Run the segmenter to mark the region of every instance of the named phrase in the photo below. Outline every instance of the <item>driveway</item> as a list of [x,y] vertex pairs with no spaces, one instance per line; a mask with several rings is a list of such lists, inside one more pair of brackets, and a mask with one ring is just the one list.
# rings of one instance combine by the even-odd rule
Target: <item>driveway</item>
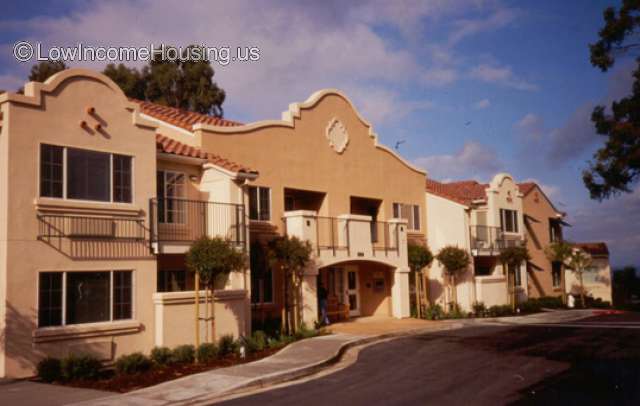
[[351,405],[392,404],[451,404],[455,405],[482,404],[640,404],[640,329],[533,326],[479,326],[403,338],[368,347],[361,351],[356,363],[333,374],[313,380],[227,401],[224,405],[251,405],[255,404],[304,405],[346,404]]

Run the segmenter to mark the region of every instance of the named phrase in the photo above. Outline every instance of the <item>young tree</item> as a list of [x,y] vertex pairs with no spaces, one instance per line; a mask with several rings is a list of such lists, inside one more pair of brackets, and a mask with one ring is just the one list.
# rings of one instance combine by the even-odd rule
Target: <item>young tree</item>
[[590,255],[581,249],[575,248],[572,252],[568,259],[567,263],[567,267],[577,276],[580,286],[580,292],[581,304],[582,308],[586,308],[585,297],[585,292],[583,280],[583,274],[586,269],[591,265],[592,259]]
[[[590,169],[583,171],[583,181],[593,199],[602,200],[619,193],[632,191],[631,187],[640,177],[640,115],[636,112],[640,111],[640,58],[636,60],[637,66],[633,74],[634,81],[631,95],[612,103],[609,115],[603,106],[595,107],[591,119],[598,133],[605,138],[604,146],[594,154],[594,162],[590,162]],[[613,7],[605,8],[604,15],[605,26],[599,31],[599,40],[590,46],[591,64],[605,72],[614,65],[618,56],[633,54],[637,55],[640,48],[638,37],[640,25],[640,3],[636,0],[624,0],[617,14]]]
[[457,302],[457,298],[456,277],[463,273],[467,269],[471,261],[469,254],[465,250],[455,246],[446,246],[440,250],[436,256],[436,258],[440,264],[444,267],[445,273],[445,281],[449,286],[452,291],[452,303],[454,307]]
[[428,301],[425,277],[424,268],[430,265],[434,259],[433,255],[427,246],[413,243],[408,243],[408,258],[409,266],[415,277],[415,289],[417,318],[421,318],[421,311],[422,299],[423,297],[425,306]]
[[[199,343],[199,325],[200,319],[199,304],[200,300],[199,296],[200,280],[205,288],[205,322],[211,321],[212,340],[215,340],[215,325],[214,302],[213,296],[216,283],[225,280],[231,272],[239,272],[246,268],[246,255],[242,252],[234,248],[231,243],[219,237],[212,238],[204,236],[193,243],[186,255],[186,262],[187,268],[195,273],[196,281],[195,287],[196,335],[196,347]],[[208,342],[208,327],[205,331],[205,336]],[[209,304],[211,308],[211,315],[209,318]],[[211,301],[208,300],[211,295]]]
[[525,246],[513,247],[508,247],[503,249],[500,254],[499,259],[506,271],[507,275],[507,279],[509,284],[508,288],[511,296],[511,303],[514,309],[516,305],[516,296],[515,281],[516,275],[511,273],[510,268],[514,268],[515,273],[515,267],[531,259],[528,250]]
[[272,268],[279,268],[283,271],[284,281],[283,291],[284,297],[284,304],[282,325],[283,329],[286,333],[295,333],[301,327],[302,309],[302,293],[301,288],[305,270],[311,259],[312,247],[308,241],[303,241],[296,237],[282,236],[271,240],[268,244],[268,252],[269,262]]
[[565,265],[572,253],[572,246],[568,243],[564,241],[559,241],[549,244],[545,249],[545,254],[551,262],[556,262],[560,264],[560,272],[561,284],[563,303],[566,304],[567,303],[565,282],[566,284],[565,275],[565,271],[566,265]]

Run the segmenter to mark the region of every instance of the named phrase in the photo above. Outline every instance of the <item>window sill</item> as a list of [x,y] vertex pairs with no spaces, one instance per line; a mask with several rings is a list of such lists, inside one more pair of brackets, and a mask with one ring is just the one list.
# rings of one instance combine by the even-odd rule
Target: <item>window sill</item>
[[[158,292],[153,294],[153,300],[154,304],[159,305],[188,304],[195,304],[195,291],[191,291],[163,292]],[[216,302],[243,299],[247,297],[246,291],[241,289],[235,289],[233,290],[216,290],[214,293],[214,298]],[[205,290],[200,290],[199,297],[201,303],[204,303],[205,295]]]
[[90,212],[113,213],[135,215],[141,215],[144,211],[132,203],[120,203],[96,202],[40,197],[35,199],[35,205],[37,210],[67,212],[75,212],[86,213]]
[[133,320],[120,320],[122,321],[92,323],[64,326],[58,326],[38,328],[32,333],[33,343],[40,343],[96,337],[136,333],[142,331],[142,325],[139,321]]

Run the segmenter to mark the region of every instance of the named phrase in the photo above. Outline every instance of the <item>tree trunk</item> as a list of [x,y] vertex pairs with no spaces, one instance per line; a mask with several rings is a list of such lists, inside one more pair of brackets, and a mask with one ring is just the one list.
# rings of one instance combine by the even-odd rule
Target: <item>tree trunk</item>
[[215,297],[214,299],[215,287],[213,283],[211,285],[211,300],[210,304],[211,308],[211,342],[214,343],[216,342],[215,327]]
[[200,328],[199,299],[199,276],[196,271],[195,278],[195,316],[195,343],[197,349],[200,343]]
[[421,298],[420,291],[420,283],[421,283],[419,273],[414,271],[415,290],[416,312],[416,314],[417,318],[421,318],[421,309],[420,296]]
[[421,273],[421,281],[423,288],[424,297],[425,311],[429,304],[429,288],[427,274],[425,273]]
[[204,305],[205,309],[205,318],[204,316],[205,324],[205,342],[210,342],[209,339],[209,328],[208,324],[209,318],[209,284],[205,282],[204,286],[205,290],[205,301]]
[[565,276],[565,268],[563,263],[562,262],[560,267],[561,271],[561,281],[562,297],[562,301],[565,306],[567,305],[567,298]]
[[582,306],[583,310],[586,306],[585,301],[585,293],[583,281],[583,274],[581,270],[580,272],[578,272],[580,287],[581,306]]

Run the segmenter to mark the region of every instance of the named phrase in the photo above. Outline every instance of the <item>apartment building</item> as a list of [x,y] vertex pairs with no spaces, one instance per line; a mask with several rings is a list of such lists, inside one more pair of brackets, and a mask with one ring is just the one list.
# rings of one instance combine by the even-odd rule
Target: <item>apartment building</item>
[[[574,248],[579,249],[587,253],[591,258],[591,264],[582,274],[583,285],[586,295],[594,299],[599,299],[605,302],[612,303],[612,271],[609,262],[609,251],[605,242],[583,242],[573,244]],[[567,293],[571,294],[578,297],[580,293],[580,283],[577,275],[571,271],[567,271],[565,276]]]
[[279,318],[283,300],[282,276],[265,265],[264,244],[276,235],[290,234],[311,242],[314,258],[304,277],[304,321],[311,326],[318,318],[317,293],[320,284],[327,290],[331,305],[345,309],[348,315],[410,316],[407,240],[425,241],[424,173],[378,143],[376,135],[345,95],[333,89],[315,93],[304,103],[292,104],[280,120],[244,124],[125,98],[119,87],[104,75],[88,70],[74,69],[60,72],[43,83],[28,83],[23,94],[3,93],[0,100],[0,376],[18,377],[33,374],[35,364],[44,356],[64,356],[70,353],[91,353],[108,362],[125,353],[194,342],[194,277],[185,267],[185,254],[192,242],[203,235],[221,236],[251,257],[250,267],[220,283],[215,294],[215,328],[207,322],[200,330],[202,337],[250,333],[252,318]]
[[566,213],[557,209],[549,198],[537,184],[530,182],[519,184],[523,197],[524,220],[527,248],[531,258],[527,265],[528,281],[528,291],[530,297],[561,296],[565,285],[562,279],[562,268],[559,262],[550,261],[545,252],[546,247],[563,239],[563,225],[568,225],[565,221]]
[[[467,251],[472,259],[471,265],[465,273],[458,278],[455,288],[458,306],[467,311],[471,310],[473,302],[482,302],[487,306],[507,304],[514,293],[518,301],[528,298],[528,281],[525,263],[521,264],[507,271],[498,259],[502,250],[507,247],[525,245],[523,201],[523,194],[511,175],[502,172],[494,176],[489,184],[482,184],[475,181],[466,181],[443,183],[430,179],[426,180],[426,202],[428,223],[427,238],[431,250],[436,253],[445,246],[456,246]],[[431,302],[440,304],[446,307],[453,299],[453,293],[445,283],[442,266],[435,260],[429,271],[428,295]],[[514,279],[513,284],[509,284],[508,275],[513,275]],[[510,285],[515,287],[515,292],[509,290]]]

